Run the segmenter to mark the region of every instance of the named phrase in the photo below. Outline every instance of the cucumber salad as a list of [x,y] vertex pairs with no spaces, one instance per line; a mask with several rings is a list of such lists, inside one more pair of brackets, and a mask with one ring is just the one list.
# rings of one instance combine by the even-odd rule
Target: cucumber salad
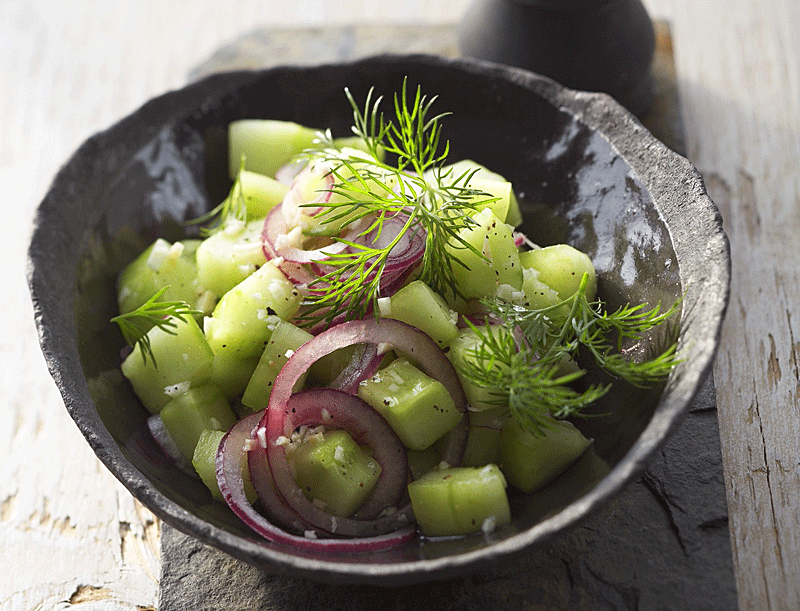
[[545,486],[575,462],[592,443],[570,422],[609,390],[610,384],[587,384],[582,379],[588,362],[630,385],[647,386],[663,382],[676,362],[675,344],[652,360],[633,360],[622,353],[621,344],[668,320],[679,307],[628,306],[609,313],[595,297],[597,282],[591,258],[565,243],[540,248],[514,229],[523,221],[511,182],[472,160],[449,161],[449,145],[440,135],[447,114],[431,114],[435,99],[404,87],[390,100],[391,119],[384,115],[383,99],[370,92],[361,106],[344,90],[353,111],[352,136],[342,138],[291,122],[255,119],[234,121],[229,127],[230,193],[221,204],[189,225],[197,237],[171,243],[159,238],[123,270],[118,279],[119,326],[128,345],[120,368],[150,416],[147,423],[155,440],[180,467],[200,477],[215,498],[226,503],[250,527],[269,541],[312,549],[353,551],[383,549],[419,536],[448,536],[491,532],[511,522],[508,486],[529,494]]

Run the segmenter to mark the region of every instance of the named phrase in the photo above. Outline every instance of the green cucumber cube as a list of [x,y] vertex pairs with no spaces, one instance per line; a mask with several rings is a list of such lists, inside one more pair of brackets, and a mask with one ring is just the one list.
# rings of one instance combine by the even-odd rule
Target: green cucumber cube
[[388,366],[380,370],[371,378],[363,381],[359,386],[358,395],[380,413],[392,427],[406,447],[415,450],[422,450],[428,447],[454,427],[461,420],[462,415],[455,406],[454,402],[442,384],[426,375],[403,358],[391,362]]
[[440,465],[441,461],[442,453],[438,443],[434,444],[422,450],[407,450],[407,458],[412,479],[417,479]]
[[[226,431],[207,429],[202,432],[198,441],[192,459],[192,464],[200,477],[211,493],[214,499],[220,501],[224,500],[217,481],[216,472],[216,456],[221,441]],[[246,460],[244,461],[242,476],[247,500],[252,504],[257,500],[257,494],[252,484]]]
[[289,161],[292,157],[306,149],[311,147],[316,136],[316,130],[288,121],[260,119],[244,119],[231,122],[229,126],[229,174],[233,179],[239,171],[244,157],[244,169],[273,177],[278,169]]
[[[443,173],[448,173],[444,180],[445,184],[452,184],[456,181],[461,186],[466,186],[489,193],[491,197],[499,197],[500,199],[487,205],[499,219],[512,226],[516,227],[523,222],[518,202],[510,182],[503,176],[490,170],[484,166],[472,160],[465,159],[443,167]],[[464,180],[457,180],[466,174],[470,175],[470,180],[464,185]],[[426,173],[426,179],[431,180],[436,180],[430,173]]]
[[450,309],[442,297],[421,281],[415,280],[406,285],[389,298],[386,306],[381,307],[381,312],[384,317],[399,320],[420,329],[436,341],[440,347],[444,347],[457,336],[457,314]]
[[266,259],[262,246],[261,234],[263,227],[263,220],[254,220],[246,224],[236,223],[229,223],[226,228],[213,234],[201,243],[196,252],[197,273],[200,284],[218,296],[222,296],[266,263]]
[[307,383],[311,387],[323,388],[329,386],[349,363],[356,349],[355,345],[338,349],[331,353],[320,358],[311,365],[308,371]]
[[488,464],[500,464],[501,459],[500,442],[501,429],[510,414],[506,407],[501,407],[479,412],[469,411],[469,427],[468,438],[462,461],[463,466],[479,467]]
[[[485,388],[476,384],[462,374],[468,362],[477,362],[473,352],[483,343],[482,338],[471,328],[460,329],[458,336],[450,343],[447,355],[449,359],[453,364],[458,374],[471,411],[484,411],[499,407],[497,395],[493,394],[489,388]],[[500,332],[500,330],[488,326],[481,329],[482,333]]]
[[562,420],[553,420],[552,426],[543,428],[541,435],[526,430],[514,419],[509,419],[503,427],[500,438],[502,470],[510,483],[524,492],[531,493],[543,487],[557,477],[582,455],[591,442],[573,424]]
[[298,311],[301,299],[300,293],[279,269],[272,262],[268,262],[225,294],[217,305],[212,316],[204,319],[204,328],[208,342],[214,354],[226,354],[238,360],[261,355],[274,329],[278,319],[289,319]]
[[520,264],[519,254],[509,227],[500,221],[488,208],[474,215],[477,224],[463,228],[458,234],[461,239],[476,249],[484,258],[464,246],[453,241],[448,246],[447,250],[457,261],[453,261],[453,275],[458,289],[465,299],[488,297],[493,297],[499,285],[506,284],[518,290],[522,283],[522,268]]
[[277,205],[282,202],[289,190],[288,186],[267,175],[246,170],[242,170],[238,175],[247,210],[247,220],[262,219]]
[[131,383],[136,394],[147,410],[156,415],[171,399],[164,390],[174,386],[188,383],[190,387],[200,386],[208,380],[212,371],[214,355],[203,333],[194,319],[188,316],[185,321],[175,318],[176,327],[171,334],[157,327],[152,328],[147,334],[156,363],[149,358],[144,360],[138,346],[132,351],[122,363],[121,368],[124,375]]
[[478,531],[491,532],[497,528],[510,523],[510,508],[505,490],[507,482],[497,465],[490,464],[482,467],[455,467],[432,471],[407,485],[415,517],[422,533],[428,536],[460,535]]
[[211,374],[210,383],[219,388],[229,401],[233,401],[242,395],[258,364],[259,358],[253,357],[242,359],[233,358],[227,353],[215,355]]
[[226,431],[236,423],[237,419],[224,395],[216,387],[209,385],[204,387],[193,388],[173,398],[161,411],[159,415],[176,444],[188,461],[192,461],[196,446],[202,432],[207,429]]
[[346,431],[338,429],[324,431],[322,440],[309,439],[287,452],[287,458],[295,473],[295,480],[308,499],[319,504],[328,512],[336,516],[345,517],[352,516],[364,502],[376,484],[381,472],[381,466],[359,447]]
[[521,264],[525,268],[532,268],[539,272],[538,279],[556,292],[561,300],[567,299],[575,293],[585,273],[589,275],[585,295],[590,302],[595,298],[597,281],[595,268],[590,258],[584,253],[566,244],[558,244],[543,248],[524,252],[519,255]]
[[[301,346],[314,337],[310,333],[286,321],[278,321],[253,374],[250,379],[242,396],[242,404],[255,412],[266,408],[270,397],[273,384],[278,374],[291,355]],[[305,380],[306,372],[298,382],[301,387]]]
[[121,272],[118,279],[118,302],[120,314],[125,314],[139,308],[159,290],[169,286],[159,301],[183,301],[193,308],[197,308],[198,302],[206,290],[199,280],[194,254],[200,241],[189,240],[172,243],[159,238],[144,251]]

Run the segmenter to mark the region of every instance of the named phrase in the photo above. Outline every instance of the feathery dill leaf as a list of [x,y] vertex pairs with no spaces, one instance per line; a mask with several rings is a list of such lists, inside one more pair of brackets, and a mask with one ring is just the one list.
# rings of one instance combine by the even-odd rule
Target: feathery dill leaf
[[138,308],[130,312],[116,316],[110,321],[117,323],[127,344],[134,347],[138,344],[145,365],[148,357],[152,360],[154,367],[158,366],[151,346],[150,339],[147,334],[154,326],[170,334],[175,336],[177,325],[174,318],[186,323],[187,317],[201,314],[201,312],[193,309],[183,301],[177,301],[163,302],[158,300],[170,286],[168,285],[159,290]]
[[556,305],[540,309],[530,309],[500,300],[487,300],[483,303],[498,324],[481,327],[470,325],[479,337],[479,341],[458,371],[473,383],[488,390],[497,398],[497,405],[508,405],[512,414],[523,427],[535,433],[540,432],[551,420],[581,415],[582,410],[610,391],[610,384],[591,385],[581,392],[570,385],[584,374],[583,370],[561,375],[559,365],[566,359],[575,357],[582,348],[592,356],[597,365],[612,375],[638,387],[649,387],[664,381],[678,360],[676,341],[652,358],[637,361],[620,352],[623,339],[638,339],[646,332],[670,320],[679,308],[680,300],[663,312],[659,306],[649,309],[644,305],[622,307],[613,312],[606,312],[600,300],[589,303],[585,294],[588,275],[585,275],[575,295]]
[[[317,148],[306,151],[303,156],[309,163],[322,162],[330,163],[335,181],[329,201],[313,204],[321,209],[315,216],[323,224],[344,223],[344,227],[359,227],[358,222],[368,222],[357,234],[361,241],[347,240],[348,249],[325,260],[325,273],[309,284],[307,301],[301,318],[304,324],[329,323],[344,313],[347,318],[364,317],[380,296],[381,274],[395,246],[408,236],[425,236],[425,246],[419,278],[438,293],[459,296],[452,266],[463,264],[452,256],[452,249],[469,249],[482,258],[486,258],[458,234],[474,222],[471,216],[479,207],[497,200],[485,193],[468,187],[470,173],[445,184],[446,173],[441,171],[449,150],[449,143],[441,140],[441,120],[448,112],[431,116],[431,108],[437,97],[427,98],[418,86],[410,97],[405,80],[402,90],[394,96],[394,118],[388,121],[381,110],[382,97],[374,97],[374,90],[369,91],[362,111],[348,89],[345,93],[353,109],[353,133],[362,139],[367,153],[339,151],[332,148],[333,140],[328,132],[319,134]],[[380,240],[385,223],[388,219],[401,219],[401,230],[390,240]],[[384,163],[384,153],[394,157],[397,164]],[[372,243],[362,238],[373,235]]]

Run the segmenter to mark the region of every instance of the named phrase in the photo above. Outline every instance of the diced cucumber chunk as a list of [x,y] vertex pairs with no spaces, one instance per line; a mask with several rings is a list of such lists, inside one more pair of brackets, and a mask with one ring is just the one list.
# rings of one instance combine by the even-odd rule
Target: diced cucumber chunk
[[258,357],[253,357],[242,359],[233,358],[227,353],[213,355],[214,359],[210,381],[214,385],[224,394],[229,401],[233,401],[242,395],[258,364]]
[[436,341],[440,347],[445,346],[458,335],[457,314],[450,309],[442,297],[421,281],[415,280],[402,288],[388,299],[388,305],[380,311],[384,317],[399,320],[420,329]]
[[212,316],[205,319],[204,328],[208,342],[214,354],[225,354],[237,360],[261,355],[276,325],[276,316],[284,320],[292,317],[298,310],[301,298],[299,291],[272,262],[268,262],[225,294],[217,305]]
[[509,419],[503,427],[500,440],[501,450],[501,467],[509,482],[523,492],[530,493],[544,486],[557,477],[582,455],[591,442],[571,423],[561,420],[553,420],[552,426],[542,429],[544,435],[538,435],[523,429],[515,419]]
[[[266,408],[270,397],[273,384],[278,374],[295,350],[313,338],[310,333],[286,321],[278,321],[272,334],[249,381],[242,397],[242,404],[255,412]],[[300,386],[304,383],[307,371],[298,382]]]
[[[465,186],[488,193],[492,197],[499,197],[500,199],[487,205],[499,219],[514,227],[518,226],[522,221],[519,205],[511,184],[505,177],[472,160],[465,159],[443,167],[444,183],[449,185],[456,182],[461,186]],[[427,180],[436,180],[430,173],[425,174]],[[468,181],[464,185],[466,177],[470,177]],[[485,195],[482,199],[486,199]]]
[[371,378],[363,381],[359,386],[358,395],[384,417],[407,448],[421,450],[428,447],[450,430],[461,420],[462,414],[455,406],[454,402],[442,384],[426,375],[403,358],[391,362],[388,366],[380,370]]
[[381,466],[359,447],[346,431],[337,429],[325,431],[321,442],[310,439],[299,445],[287,453],[287,458],[295,473],[295,480],[308,499],[319,504],[328,512],[336,516],[345,517],[353,515],[371,493],[381,473]]
[[311,147],[317,130],[287,121],[256,119],[244,119],[229,123],[229,177],[234,178],[240,170],[242,155],[245,159],[244,167],[247,170],[274,177],[277,170],[297,154]]
[[224,229],[205,239],[198,248],[196,255],[198,281],[206,288],[219,296],[223,295],[266,263],[266,259],[262,246],[262,238],[263,220],[254,220],[245,224],[230,224]]
[[188,316],[185,321],[175,318],[176,327],[172,330],[174,334],[169,333],[157,327],[152,328],[147,334],[156,364],[149,357],[145,362],[138,347],[123,361],[121,368],[124,375],[131,383],[136,394],[146,409],[155,415],[169,402],[170,398],[164,389],[188,382],[190,387],[200,386],[208,380],[212,371],[214,355],[203,333],[194,319]]
[[[192,464],[196,471],[215,499],[223,502],[223,496],[219,488],[216,473],[216,456],[221,441],[226,431],[207,429],[202,432],[196,445],[192,460]],[[247,461],[243,461],[243,471],[242,476],[246,498],[251,504],[255,503],[257,496],[250,477]]]
[[194,254],[200,241],[190,240],[172,243],[159,238],[143,252],[120,273],[118,280],[118,302],[120,314],[125,314],[138,308],[165,286],[169,286],[159,301],[183,301],[195,309],[205,290],[204,285],[199,280]]
[[[369,152],[363,138],[359,136],[349,136],[347,137],[342,137],[334,138],[333,143],[335,148],[339,149],[341,151],[348,149],[355,149],[368,154]],[[385,157],[385,150],[383,147],[379,147],[377,152],[379,161],[384,161]]]
[[247,209],[247,220],[263,219],[273,207],[281,203],[290,187],[279,182],[271,176],[246,170],[242,170],[239,175],[240,182]]
[[578,288],[585,273],[588,274],[586,290],[586,297],[590,302],[595,298],[597,281],[594,265],[588,255],[566,244],[559,244],[535,250],[527,251],[520,254],[520,260],[524,268],[532,268],[540,272],[537,279],[554,290],[562,300],[567,299],[573,295]]
[[479,467],[488,464],[501,464],[500,437],[502,427],[510,415],[507,407],[500,407],[480,412],[469,411],[469,434],[462,461],[463,466]]
[[407,450],[407,457],[408,463],[411,473],[412,479],[417,479],[440,465],[441,461],[442,453],[438,443],[434,444],[422,450]]
[[453,241],[448,246],[448,253],[459,261],[453,261],[453,275],[459,292],[467,299],[494,296],[499,285],[506,284],[516,289],[520,289],[522,282],[522,271],[517,247],[515,246],[511,230],[487,208],[475,215],[474,219],[477,224],[463,228],[458,234],[461,239],[476,249],[477,253]]
[[[467,362],[474,362],[481,364],[476,360],[475,351],[483,344],[483,339],[471,328],[460,329],[458,336],[450,343],[447,355],[449,359],[453,364],[457,372],[470,407],[471,411],[483,411],[499,407],[497,395],[493,394],[489,388],[485,388],[474,383],[462,373],[466,368]],[[501,331],[490,326],[481,327],[481,333],[498,333]]]
[[329,386],[349,363],[356,349],[356,345],[351,345],[337,350],[319,359],[312,364],[308,371],[307,382],[310,387],[324,388]]
[[196,446],[202,432],[207,429],[226,431],[236,423],[237,419],[224,395],[216,387],[210,385],[202,387],[193,388],[171,400],[160,412],[161,419],[181,452],[188,461],[192,461]]
[[505,490],[507,482],[497,465],[490,464],[482,467],[456,467],[432,471],[409,484],[408,489],[414,514],[421,532],[428,536],[460,535],[478,531],[490,532],[510,523],[510,508]]

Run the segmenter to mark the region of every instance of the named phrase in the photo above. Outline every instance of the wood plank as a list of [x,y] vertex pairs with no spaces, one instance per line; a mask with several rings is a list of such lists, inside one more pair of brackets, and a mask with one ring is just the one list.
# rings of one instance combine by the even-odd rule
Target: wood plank
[[732,298],[715,367],[722,446],[740,605],[742,609],[795,610],[800,607],[800,412],[798,401],[798,352],[800,308],[800,251],[797,246],[800,229],[800,104],[800,48],[795,33],[800,22],[800,5],[790,0],[775,0],[766,11],[758,0],[738,0],[714,12],[709,2],[649,2],[651,12],[664,9],[671,12],[689,156],[705,177],[711,195],[721,208],[732,247]]

